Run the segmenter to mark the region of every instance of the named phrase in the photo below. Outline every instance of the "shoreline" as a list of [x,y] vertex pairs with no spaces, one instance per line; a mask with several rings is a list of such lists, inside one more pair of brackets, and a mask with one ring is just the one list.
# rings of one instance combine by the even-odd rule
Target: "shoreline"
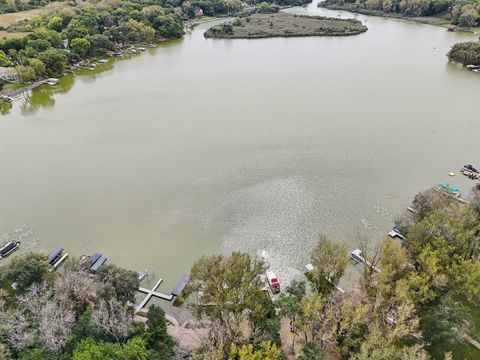
[[430,17],[426,16],[422,17],[412,17],[406,16],[399,14],[393,13],[389,13],[377,10],[371,10],[338,5],[336,4],[331,4],[319,3],[318,6],[319,7],[334,11],[343,11],[355,14],[393,19],[403,20],[411,22],[440,27],[444,28],[448,30],[451,27],[456,27],[455,31],[468,33],[477,34],[480,29],[477,31],[470,29],[463,29],[459,28],[452,24],[447,20],[443,18],[434,16]]
[[[76,76],[76,70],[87,69],[93,70],[98,66],[111,64],[118,59],[122,59],[125,55],[134,55],[143,53],[145,48],[157,48],[160,44],[170,40],[159,40],[155,43],[150,44],[132,45],[114,51],[110,54],[106,54],[102,57],[87,58],[79,63],[73,64],[69,64],[58,78],[59,82],[63,78],[68,75]],[[0,90],[0,103],[13,103],[17,98],[23,94],[33,90],[45,84],[53,86],[57,84],[48,84],[49,78],[44,78],[14,89],[6,89]],[[107,62],[101,62],[102,59],[108,59]],[[131,51],[133,49],[136,51]]]

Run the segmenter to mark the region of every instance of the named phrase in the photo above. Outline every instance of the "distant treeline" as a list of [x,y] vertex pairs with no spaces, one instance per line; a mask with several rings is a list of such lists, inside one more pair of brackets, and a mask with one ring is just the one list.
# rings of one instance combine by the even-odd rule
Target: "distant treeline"
[[480,2],[473,0],[327,0],[322,5],[337,5],[343,7],[348,10],[363,10],[380,11],[386,13],[393,13],[411,17],[430,16],[445,16],[448,21],[452,24],[464,27],[470,27],[478,25],[480,8]]

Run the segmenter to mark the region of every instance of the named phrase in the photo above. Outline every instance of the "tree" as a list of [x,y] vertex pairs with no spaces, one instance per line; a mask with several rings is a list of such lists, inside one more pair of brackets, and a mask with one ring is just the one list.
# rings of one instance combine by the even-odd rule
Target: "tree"
[[47,73],[50,76],[58,76],[62,74],[66,67],[67,63],[67,57],[64,51],[57,49],[51,48],[47,50],[38,54],[38,59],[42,61],[45,64]]
[[280,349],[274,344],[270,343],[269,341],[265,341],[260,344],[258,349],[254,349],[253,345],[250,344],[244,345],[240,348],[236,345],[232,343],[230,351],[229,360],[278,360],[282,359],[282,353]]
[[260,300],[266,296],[261,289],[263,283],[260,276],[265,270],[263,262],[252,260],[248,254],[233,252],[230,257],[218,256],[203,257],[196,261],[192,267],[190,274],[190,281],[184,294],[189,298],[195,295],[195,299],[190,302],[190,308],[195,316],[199,319],[205,318],[211,322],[209,337],[204,340],[210,344],[204,344],[207,348],[221,349],[223,354],[228,354],[230,343],[240,343],[245,340],[243,328],[248,325],[252,328],[256,321],[266,315],[267,311],[263,305],[264,301]]
[[183,24],[181,19],[178,15],[174,14],[169,14],[164,16],[160,15],[153,21],[154,28],[158,30],[157,31],[160,36],[166,39],[178,38],[182,37],[184,33],[183,28]]
[[13,66],[13,64],[10,60],[6,55],[4,51],[2,50],[0,50],[0,66],[7,67]]
[[104,342],[97,343],[91,338],[87,338],[82,341],[77,347],[73,353],[72,360],[115,360],[122,359],[122,349],[120,345],[112,343]]
[[130,19],[127,24],[129,31],[127,35],[128,40],[132,42],[152,42],[155,37],[155,30],[150,26],[137,21],[132,19]]
[[91,44],[90,48],[90,52],[94,54],[103,54],[107,52],[108,51],[113,49],[113,44],[105,35],[99,34],[94,34],[96,35],[87,36],[86,38],[89,42]]
[[101,300],[95,307],[92,312],[91,319],[92,324],[96,326],[118,342],[126,339],[130,333],[133,317],[130,309],[126,305],[121,303],[114,298],[107,301]]
[[323,360],[325,357],[325,351],[320,348],[315,342],[308,342],[303,346],[301,354],[298,359],[299,360]]
[[457,264],[452,268],[452,273],[454,277],[455,286],[454,287],[454,291],[458,293],[459,296],[465,296],[468,301],[477,306],[480,306],[480,262],[471,260],[465,260]]
[[16,68],[17,73],[19,78],[21,82],[26,83],[32,82],[36,77],[35,71],[32,67],[28,66],[21,65],[17,65]]
[[87,54],[89,50],[91,45],[89,41],[87,39],[83,38],[75,38],[71,40],[70,45],[71,50],[75,53],[80,57],[82,58]]
[[335,285],[337,285],[345,270],[348,262],[347,255],[347,250],[344,244],[335,244],[324,236],[322,234],[316,246],[311,253],[311,260],[314,268],[307,276],[316,291],[322,293],[329,293]]
[[97,273],[97,278],[105,285],[101,290],[101,296],[106,300],[111,298],[112,296],[123,304],[135,302],[135,295],[139,285],[138,273],[134,271],[124,269],[112,264],[108,264],[108,265],[101,267]]
[[158,306],[152,304],[149,308],[147,315],[147,325],[148,329],[145,335],[146,343],[147,348],[153,351],[154,355],[150,358],[161,360],[171,358],[173,354],[174,342],[170,335],[167,332],[167,324],[164,311]]
[[57,16],[52,16],[48,21],[48,28],[55,31],[61,31],[63,28],[63,21],[61,17]]
[[44,63],[40,60],[35,58],[32,58],[28,60],[29,67],[30,66],[35,72],[36,78],[41,78],[45,76],[46,74],[46,68]]
[[15,289],[20,292],[24,292],[28,287],[34,283],[40,283],[43,279],[47,271],[46,263],[43,256],[31,253],[24,256],[13,258],[10,264],[2,272],[2,278],[11,284],[15,283]]

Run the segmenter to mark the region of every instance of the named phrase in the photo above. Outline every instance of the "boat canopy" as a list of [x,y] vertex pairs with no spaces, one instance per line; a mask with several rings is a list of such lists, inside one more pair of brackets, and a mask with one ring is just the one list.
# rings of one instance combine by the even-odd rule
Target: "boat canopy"
[[16,247],[18,246],[18,243],[14,242],[10,242],[5,245],[5,246],[0,249],[0,256],[3,256],[7,254]]
[[445,189],[449,190],[453,192],[458,192],[459,190],[459,188],[455,186],[448,184],[444,182],[440,183],[440,186]]
[[91,267],[102,255],[103,254],[98,253],[94,253],[94,254],[90,256],[89,261]]
[[189,281],[189,277],[188,275],[184,275],[178,282],[174,288],[171,292],[172,295],[176,296],[180,296],[183,291],[188,283]]
[[96,262],[90,267],[90,271],[94,273],[96,273],[101,266],[107,261],[107,259],[104,255],[100,256]]
[[64,249],[62,248],[54,248],[50,253],[48,257],[48,264],[52,264],[60,257],[63,252]]

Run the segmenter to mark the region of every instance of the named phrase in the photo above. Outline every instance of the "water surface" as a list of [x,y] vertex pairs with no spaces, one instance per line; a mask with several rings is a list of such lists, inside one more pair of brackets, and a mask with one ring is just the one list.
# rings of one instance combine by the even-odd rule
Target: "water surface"
[[[308,261],[308,254],[320,231],[354,249],[358,233],[377,241],[390,229],[393,217],[405,208],[417,192],[445,179],[465,188],[473,183],[458,176],[450,179],[446,174],[468,161],[480,166],[480,101],[480,77],[448,63],[445,55],[453,43],[472,38],[440,28],[397,20],[358,16],[370,28],[367,33],[350,37],[285,38],[254,40],[206,40],[203,36],[207,24],[188,32],[183,40],[170,42],[136,57],[115,62],[109,71],[84,72],[76,77],[68,76],[56,87],[38,89],[23,105],[15,104],[8,115],[0,116],[0,228],[3,233],[27,223],[38,240],[31,244],[35,251],[61,245],[74,256],[100,251],[117,264],[140,271],[148,266],[166,280],[162,290],[169,290],[195,259],[204,254],[244,250],[256,253],[260,248],[268,251],[272,265],[283,280],[291,278]],[[315,5],[290,11],[348,17],[356,15],[319,9]]]

